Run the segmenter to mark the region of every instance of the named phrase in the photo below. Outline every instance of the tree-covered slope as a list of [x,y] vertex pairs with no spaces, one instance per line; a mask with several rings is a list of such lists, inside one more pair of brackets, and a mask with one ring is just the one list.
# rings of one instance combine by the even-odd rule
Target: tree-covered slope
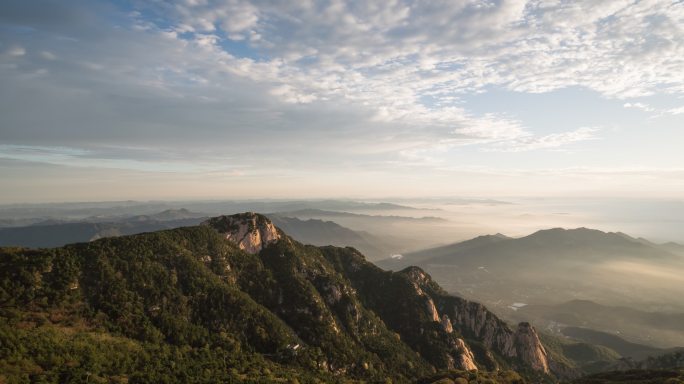
[[[210,382],[271,381],[327,382],[355,380],[409,382],[451,369],[520,369],[531,377],[548,378],[548,361],[533,329],[523,325],[514,331],[478,304],[448,296],[418,268],[393,274],[377,269],[352,248],[303,246],[276,229],[262,215],[248,214],[214,220],[199,226],[105,239],[52,249],[34,250],[11,248],[0,249],[0,372],[5,382]],[[503,375],[500,382],[513,382],[514,375]]]

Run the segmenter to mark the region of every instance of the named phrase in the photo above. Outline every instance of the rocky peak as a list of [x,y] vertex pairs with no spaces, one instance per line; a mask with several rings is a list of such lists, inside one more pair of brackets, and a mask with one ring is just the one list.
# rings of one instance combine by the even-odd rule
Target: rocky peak
[[426,314],[428,318],[435,322],[440,322],[440,316],[433,299],[423,288],[427,286],[432,281],[430,276],[419,267],[411,266],[402,271],[409,279],[410,283],[411,283],[416,294],[423,299],[426,311]]
[[273,243],[284,237],[284,236],[269,219],[262,215],[251,212],[241,213],[242,214],[226,215],[212,218],[202,223],[202,225],[207,225],[224,234],[227,239],[237,244],[240,249],[253,254],[257,253],[269,244]]
[[549,358],[534,328],[528,323],[522,323],[514,330],[479,303],[472,302],[459,298],[451,297],[448,301],[450,305],[444,306],[445,312],[452,322],[453,327],[458,329],[473,338],[480,340],[487,348],[497,352],[503,356],[517,359],[524,364],[539,372],[550,373]]
[[441,324],[445,332],[450,334],[451,333],[453,332],[453,327],[451,322],[449,318],[445,313],[443,316],[442,314]]
[[423,286],[427,284],[432,281],[431,277],[423,270],[416,266],[411,266],[404,269],[403,271],[409,278],[413,283],[419,286]]
[[534,328],[528,322],[521,322],[518,327],[515,333],[515,342],[517,351],[519,358],[529,364],[533,369],[547,373],[549,372],[549,368],[547,354]]
[[475,358],[473,352],[468,346],[463,339],[459,338],[454,339],[457,350],[460,352],[459,363],[459,368],[465,370],[479,370],[475,362]]

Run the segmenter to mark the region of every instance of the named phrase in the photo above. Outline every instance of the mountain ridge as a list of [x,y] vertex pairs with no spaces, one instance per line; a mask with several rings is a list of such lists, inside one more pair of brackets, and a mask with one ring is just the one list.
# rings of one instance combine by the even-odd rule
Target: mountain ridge
[[[260,363],[260,367],[275,364],[303,380],[310,368],[324,376],[329,375],[374,381],[390,377],[399,382],[417,379],[437,370],[476,368],[480,371],[515,368],[531,377],[548,379],[553,368],[534,329],[526,323],[512,329],[481,305],[448,295],[419,267],[400,272],[386,272],[370,263],[354,248],[305,246],[287,237],[275,238],[267,217],[248,213],[244,216],[212,218],[203,225],[100,240],[47,250],[4,249],[0,250],[0,308],[14,308],[14,317],[19,325],[34,313],[52,312],[75,306],[78,310],[71,321],[83,321],[137,342],[165,343],[172,347],[196,348],[205,344],[210,351],[243,348],[273,363]],[[241,373],[216,371],[222,377]],[[54,373],[54,368],[41,365],[43,370]],[[64,324],[54,318],[46,324]],[[32,329],[43,329],[37,322]]]
[[412,264],[421,266],[449,291],[454,292],[491,304],[498,303],[503,309],[515,303],[555,303],[578,299],[612,303],[616,305],[633,305],[648,310],[657,311],[664,307],[676,312],[684,310],[681,300],[684,291],[678,271],[684,270],[684,256],[663,249],[661,245],[647,243],[620,233],[614,233],[584,228],[570,229],[555,228],[537,231],[524,237],[503,239],[492,236],[484,236],[449,245],[403,254],[403,258],[390,258],[376,262],[379,266],[392,270],[399,270]]

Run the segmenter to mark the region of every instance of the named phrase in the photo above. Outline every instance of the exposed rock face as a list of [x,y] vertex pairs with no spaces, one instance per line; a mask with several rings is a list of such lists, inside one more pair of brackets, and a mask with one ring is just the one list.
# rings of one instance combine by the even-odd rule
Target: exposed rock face
[[487,348],[495,351],[506,357],[519,359],[523,363],[537,371],[546,373],[550,372],[548,356],[534,328],[528,323],[521,323],[515,331],[489,311],[481,304],[450,296],[445,302],[446,306],[445,310],[453,319],[453,325],[465,334],[482,341]]
[[477,370],[478,368],[475,363],[475,359],[474,355],[470,349],[466,344],[463,339],[459,338],[455,338],[455,342],[457,349],[461,352],[460,357],[460,368],[464,370]]
[[247,213],[212,218],[202,223],[202,225],[209,225],[225,235],[227,239],[237,244],[239,248],[249,253],[256,254],[269,244],[273,243],[284,237],[284,236],[273,224],[269,219],[262,215],[249,212]]
[[425,299],[425,304],[428,315],[434,322],[440,322],[440,317],[433,300],[428,296],[427,295],[423,296]]
[[450,333],[454,332],[453,331],[453,327],[451,322],[448,316],[447,315],[443,315],[442,317],[441,324],[445,332]]
[[416,294],[421,297],[424,301],[427,312],[427,316],[433,321],[440,322],[440,317],[432,298],[424,292],[421,286],[427,283],[430,278],[423,270],[417,267],[410,267],[405,270],[406,275],[408,276],[414,288]]
[[[527,323],[522,323],[514,330],[488,310],[483,305],[460,298],[451,296],[442,290],[431,278],[428,274],[418,267],[409,267],[403,271],[410,279],[414,286],[415,292],[425,299],[430,317],[435,321],[439,321],[445,332],[450,333],[457,331],[468,338],[480,340],[487,349],[494,351],[505,357],[517,360],[536,371],[550,373],[549,362],[547,354],[534,329]],[[433,312],[430,304],[435,305],[435,309]],[[467,353],[462,355],[467,362]]]
[[529,364],[533,369],[547,373],[549,372],[549,364],[547,358],[547,354],[534,328],[528,322],[523,322],[518,325],[518,328],[515,334],[515,341],[518,357]]

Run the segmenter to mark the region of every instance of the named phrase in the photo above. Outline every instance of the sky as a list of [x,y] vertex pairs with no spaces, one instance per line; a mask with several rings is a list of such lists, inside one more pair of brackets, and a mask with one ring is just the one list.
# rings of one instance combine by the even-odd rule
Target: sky
[[119,199],[377,197],[465,196],[469,197],[536,196],[627,197],[670,199],[684,196],[684,1],[641,1],[517,1],[357,1],[130,0],[2,0],[0,8],[0,203],[115,200]]

